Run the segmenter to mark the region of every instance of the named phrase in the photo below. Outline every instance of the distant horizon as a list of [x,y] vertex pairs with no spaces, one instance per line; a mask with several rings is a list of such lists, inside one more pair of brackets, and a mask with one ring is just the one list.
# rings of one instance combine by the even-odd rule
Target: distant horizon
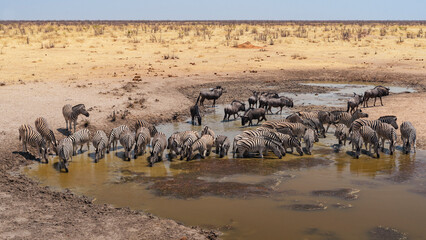
[[119,1],[107,0],[78,0],[68,1],[46,0],[35,1],[27,0],[3,0],[0,11],[0,20],[8,21],[142,21],[256,21],[421,21],[426,20],[426,1],[410,0],[401,1],[393,0],[359,0],[355,1],[349,0],[302,0],[298,1],[282,0],[265,0],[261,2],[253,0],[218,0],[214,1],[198,0],[182,0],[178,1],[170,0],[151,1],[143,0],[123,0]]

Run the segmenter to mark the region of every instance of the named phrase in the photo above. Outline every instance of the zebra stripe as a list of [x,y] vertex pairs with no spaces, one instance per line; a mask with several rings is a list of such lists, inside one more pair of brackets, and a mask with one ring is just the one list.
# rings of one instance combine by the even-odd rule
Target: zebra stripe
[[391,115],[388,115],[384,116],[380,116],[378,120],[382,122],[390,124],[393,128],[398,129],[397,118],[396,116]]
[[151,137],[154,137],[157,132],[158,132],[156,128],[153,124],[146,122],[148,121],[142,120],[137,120],[135,124],[135,127],[136,131],[141,127],[145,127],[149,129]]
[[[65,104],[67,105],[64,105],[62,110],[66,123],[66,127],[67,131],[72,130],[72,128],[71,124],[74,123],[74,133],[76,130],[76,125],[78,117],[81,114],[87,117],[89,117],[89,113],[86,111],[85,106],[84,104],[80,104],[76,105],[73,107],[69,104]],[[69,128],[68,126],[69,124]]]
[[[366,150],[367,150],[371,153],[371,149],[372,147],[374,148],[374,152],[377,154],[377,158],[381,157],[380,156],[378,148],[379,148],[379,139],[376,131],[372,128],[368,126],[362,126],[359,130],[359,132],[362,138],[365,145]],[[367,149],[367,145],[368,145],[368,149]]]
[[334,119],[335,122],[338,123],[346,125],[349,128],[354,121],[361,118],[367,118],[368,116],[368,114],[361,111],[363,110],[359,109],[352,114],[348,112],[336,112]]
[[289,128],[292,132],[298,139],[300,141],[303,137],[307,128],[304,124],[300,123],[278,122],[277,127],[276,126],[277,131],[281,131],[279,130],[282,129]]
[[355,157],[358,158],[359,158],[361,150],[362,144],[363,144],[363,140],[359,132],[357,131],[353,131],[355,132],[350,132],[349,135],[348,139],[351,141],[348,143],[352,145],[352,151],[355,151]]
[[391,125],[386,123],[381,123],[383,124],[378,125],[376,132],[377,132],[378,136],[381,141],[382,145],[381,146],[382,153],[384,150],[385,139],[390,141],[389,151],[390,149],[390,154],[392,155],[395,149],[395,145],[397,140],[397,136],[395,128]]
[[35,126],[38,132],[39,132],[46,142],[46,146],[49,150],[51,144],[53,145],[53,149],[54,149],[56,153],[57,143],[55,136],[53,132],[49,126],[46,119],[42,117],[40,117],[35,120]]
[[68,137],[61,140],[58,145],[58,149],[59,165],[59,170],[60,172],[63,167],[65,170],[65,172],[68,172],[68,168],[69,162],[70,161],[72,160],[73,148],[73,142],[71,138]]
[[276,156],[281,159],[283,150],[280,144],[279,143],[272,140],[269,140],[262,137],[255,137],[253,138],[242,139],[238,141],[237,142],[236,147],[238,151],[239,155],[239,157],[244,157],[245,152],[250,153],[258,152],[261,158],[263,158],[263,152],[268,149],[273,151]]
[[140,127],[137,131],[136,136],[136,142],[134,150],[134,157],[136,160],[137,156],[145,154],[146,146],[150,144],[151,140],[150,132],[148,128],[144,127]]
[[411,147],[413,147],[415,153],[416,151],[416,130],[412,124],[412,123],[408,121],[401,123],[400,129],[401,135],[401,139],[403,143],[403,151],[407,154],[411,151]]
[[76,150],[79,145],[80,147],[80,153],[82,153],[82,149],[84,144],[87,143],[87,148],[89,151],[90,137],[90,131],[86,128],[79,130],[70,136],[68,137],[72,140],[73,144],[73,155],[76,155]]
[[109,135],[107,152],[108,154],[110,150],[111,152],[111,145],[112,143],[112,148],[113,150],[117,148],[117,142],[120,138],[120,136],[123,132],[130,131],[129,127],[125,125],[121,125],[117,127],[112,129]]
[[203,135],[200,139],[196,140],[191,146],[188,146],[187,155],[187,161],[191,160],[192,158],[192,154],[194,151],[198,151],[201,154],[202,158],[205,158],[205,156],[209,156],[211,151],[211,149],[214,143],[214,140],[212,136],[210,135]]
[[316,142],[318,141],[318,137],[313,129],[309,128],[308,128],[304,135],[304,138],[305,146],[307,154],[311,155],[311,151],[313,147],[314,142]]
[[296,148],[296,150],[299,154],[301,157],[303,154],[303,153],[300,141],[295,137],[291,135],[281,133],[279,132],[274,133],[279,137],[285,152],[289,148],[291,149],[290,153],[293,153],[293,149]]
[[336,124],[336,129],[334,135],[337,139],[338,140],[338,144],[341,145],[343,141],[343,145],[346,145],[346,140],[348,139],[349,135],[349,128],[344,124]]
[[95,162],[98,162],[101,157],[102,159],[105,155],[105,152],[107,148],[108,144],[108,138],[104,131],[100,130],[97,130],[94,135],[93,138],[92,142],[94,147],[95,147]]
[[27,148],[27,144],[36,148],[38,152],[39,158],[40,160],[44,159],[47,163],[48,162],[47,153],[46,143],[41,134],[33,129],[32,127],[26,124],[24,124],[19,127],[19,140],[22,142],[23,146],[23,152],[28,152]]
[[228,137],[223,135],[218,135],[215,140],[216,153],[219,154],[219,155],[221,158],[227,155],[230,147],[230,141]]
[[120,138],[120,144],[123,146],[124,150],[124,159],[130,161],[130,157],[132,149],[135,143],[135,136],[132,132],[128,131],[125,131],[121,133]]
[[160,132],[156,132],[158,133],[154,136],[152,143],[152,147],[151,156],[152,157],[148,158],[149,164],[151,166],[155,163],[160,160],[162,160],[163,153],[164,151],[167,147],[167,139],[165,134]]
[[202,136],[207,134],[210,135],[214,138],[215,138],[215,133],[210,127],[206,126],[205,126],[202,131],[201,133],[201,137]]

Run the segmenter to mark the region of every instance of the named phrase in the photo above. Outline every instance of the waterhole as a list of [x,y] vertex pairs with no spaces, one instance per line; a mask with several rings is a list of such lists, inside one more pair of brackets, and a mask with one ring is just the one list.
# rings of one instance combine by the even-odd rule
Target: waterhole
[[[118,207],[128,207],[152,213],[161,217],[173,219],[188,225],[195,225],[222,230],[224,239],[369,239],[377,232],[378,226],[384,226],[406,233],[410,239],[423,239],[425,233],[424,226],[426,219],[426,163],[426,151],[419,150],[409,155],[402,154],[399,146],[394,156],[389,155],[387,151],[377,160],[364,151],[359,159],[353,159],[350,146],[344,146],[337,152],[336,141],[330,129],[326,138],[315,144],[311,155],[300,155],[289,153],[281,160],[270,154],[263,159],[255,158],[233,159],[231,152],[226,158],[218,158],[213,154],[205,159],[196,159],[188,162],[175,159],[171,161],[165,160],[148,168],[145,155],[129,161],[123,161],[123,148],[113,152],[94,164],[93,147],[74,157],[69,167],[69,173],[60,173],[57,169],[57,157],[52,158],[48,165],[36,163],[22,170],[45,185],[61,189],[68,188],[75,192],[95,198],[96,203],[108,203]],[[214,129],[217,134],[223,134],[232,137],[249,127],[242,128],[240,121],[222,122],[223,114],[223,106],[217,106],[214,111],[203,118],[204,123]],[[193,130],[201,131],[201,127],[191,125],[187,122],[158,125],[158,130],[169,135],[176,131]],[[332,94],[334,104],[341,104],[352,91],[342,92],[348,85],[336,86],[336,93]],[[283,118],[289,111],[281,115],[267,115],[268,119]],[[311,103],[316,105],[325,104],[319,98]],[[294,98],[299,101],[300,94]]]

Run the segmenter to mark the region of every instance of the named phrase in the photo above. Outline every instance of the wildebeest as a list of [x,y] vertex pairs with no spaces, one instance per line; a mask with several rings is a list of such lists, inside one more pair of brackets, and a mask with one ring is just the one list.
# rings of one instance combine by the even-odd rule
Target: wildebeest
[[272,114],[271,108],[274,107],[278,107],[281,109],[275,113],[277,114],[280,113],[282,114],[282,111],[283,107],[293,107],[293,100],[287,97],[282,96],[278,98],[272,97],[267,99],[266,102],[267,112],[269,112]]
[[257,107],[258,98],[259,92],[255,91],[252,91],[253,95],[249,97],[248,101],[249,103],[249,108],[256,107]]
[[267,100],[270,98],[279,98],[279,97],[277,93],[263,92],[260,95],[259,99],[258,97],[259,104],[259,108],[265,108],[266,110],[267,106]]
[[191,118],[191,122],[194,126],[195,124],[195,118],[197,118],[198,124],[201,125],[202,119],[201,115],[200,114],[199,106],[196,104],[190,107]]
[[207,90],[202,90],[199,95],[197,99],[196,104],[197,104],[200,102],[201,107],[205,105],[203,103],[205,99],[209,100],[213,100],[212,108],[213,106],[214,108],[216,100],[222,95],[224,89],[220,86],[216,86],[215,88]]
[[354,96],[350,99],[348,100],[347,105],[347,112],[348,112],[352,113],[358,109],[359,105],[363,103],[363,96],[358,94],[354,93]]
[[248,121],[249,125],[249,126],[253,125],[252,121],[253,119],[257,119],[258,120],[257,124],[259,124],[259,122],[263,120],[267,121],[266,116],[265,118],[266,113],[265,109],[261,108],[257,108],[255,109],[249,108],[251,109],[247,110],[243,116],[241,116],[241,122],[243,127]]
[[382,100],[382,96],[386,96],[389,95],[389,88],[382,86],[377,86],[373,89],[372,89],[365,91],[363,99],[364,105],[364,107],[368,107],[368,101],[370,98],[374,98],[374,107],[375,105],[377,96],[378,97],[380,98],[381,105],[383,106]]
[[228,122],[230,117],[232,114],[235,120],[236,119],[236,115],[238,115],[238,112],[241,111],[245,111],[245,103],[241,103],[243,102],[237,100],[233,100],[230,105],[225,106],[224,111],[224,116],[223,120],[224,122],[227,118]]

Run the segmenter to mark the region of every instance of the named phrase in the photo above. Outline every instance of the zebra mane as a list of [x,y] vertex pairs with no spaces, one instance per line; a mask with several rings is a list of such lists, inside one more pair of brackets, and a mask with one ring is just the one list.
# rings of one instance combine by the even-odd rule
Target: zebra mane
[[73,112],[78,111],[82,109],[85,109],[85,105],[83,104],[78,104],[74,106],[73,105],[72,110]]

